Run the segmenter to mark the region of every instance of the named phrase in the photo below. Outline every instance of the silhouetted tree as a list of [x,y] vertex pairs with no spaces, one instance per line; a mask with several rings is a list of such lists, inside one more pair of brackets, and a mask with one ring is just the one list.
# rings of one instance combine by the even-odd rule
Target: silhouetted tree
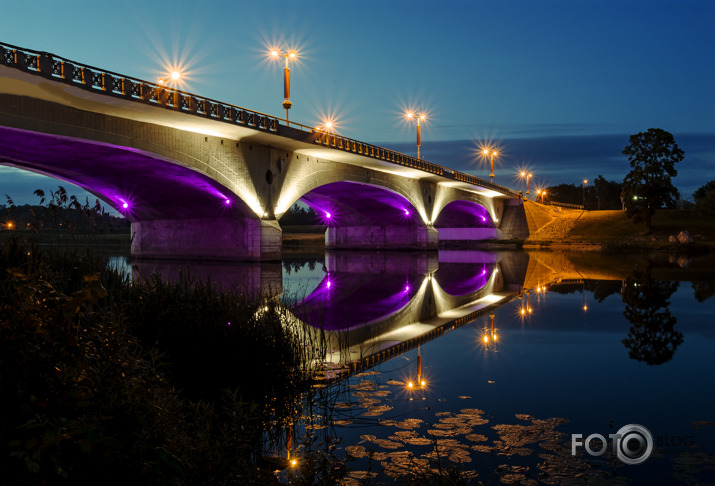
[[630,136],[630,143],[622,152],[628,159],[632,169],[626,176],[623,182],[622,194],[626,206],[627,216],[633,218],[634,223],[644,222],[648,229],[652,229],[652,216],[656,210],[664,205],[674,206],[679,194],[676,188],[672,185],[671,178],[678,174],[674,164],[684,159],[684,152],[679,149],[672,134],[662,129],[652,128],[645,132]]
[[715,295],[715,282],[709,281],[693,281],[692,285],[694,292],[694,296],[699,302],[703,302],[708,299]]
[[321,218],[318,215],[311,207],[304,208],[297,204],[295,204],[281,217],[280,221],[282,225],[318,225],[322,224]]
[[676,349],[683,341],[683,335],[674,329],[677,320],[670,312],[668,299],[677,290],[679,282],[655,281],[650,277],[650,270],[643,271],[637,270],[627,279],[622,299],[626,305],[623,313],[627,320],[632,324],[626,337],[622,342],[629,351],[630,358],[652,365],[659,365],[672,359]]
[[712,180],[707,183],[696,190],[693,194],[693,198],[695,202],[695,205],[692,210],[698,215],[702,216],[715,214],[715,180]]
[[[623,184],[615,181],[608,181],[600,174],[593,182],[592,192],[587,190],[586,194],[588,206],[592,208],[596,208],[605,210],[608,209],[613,210],[622,208],[621,196]],[[593,195],[596,199],[595,206],[592,206],[593,198],[588,195]]]

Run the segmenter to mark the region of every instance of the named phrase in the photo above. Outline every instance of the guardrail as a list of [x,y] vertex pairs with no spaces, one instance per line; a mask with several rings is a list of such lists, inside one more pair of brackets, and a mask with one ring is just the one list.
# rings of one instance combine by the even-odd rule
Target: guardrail
[[[75,62],[49,53],[25,49],[0,42],[0,64],[43,76],[50,79],[103,94],[229,123],[290,137],[280,127],[282,122],[289,126],[288,122],[280,118],[196,95],[160,84],[146,81]],[[388,149],[355,140],[290,121],[290,126],[312,134],[312,143],[412,168],[508,195],[518,196],[510,189],[459,171]]]
[[548,205],[560,207],[572,209],[578,209],[583,210],[585,206],[581,205],[565,203],[561,203],[552,201],[547,201],[544,205]]

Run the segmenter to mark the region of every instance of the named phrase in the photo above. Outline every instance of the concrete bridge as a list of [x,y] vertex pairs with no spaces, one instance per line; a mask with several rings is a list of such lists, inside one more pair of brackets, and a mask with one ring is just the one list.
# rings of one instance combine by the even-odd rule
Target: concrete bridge
[[474,240],[527,237],[528,229],[520,196],[510,189],[437,164],[299,124],[286,125],[281,119],[160,85],[84,65],[51,54],[0,44],[0,164],[26,169],[79,185],[114,207],[132,222],[132,253],[137,257],[263,260],[280,260],[282,232],[278,220],[299,199],[325,217],[327,249],[436,249],[440,240]]

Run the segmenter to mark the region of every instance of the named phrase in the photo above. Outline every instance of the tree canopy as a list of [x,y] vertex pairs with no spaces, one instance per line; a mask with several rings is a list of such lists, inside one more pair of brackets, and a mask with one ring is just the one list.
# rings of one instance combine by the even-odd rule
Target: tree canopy
[[678,147],[672,134],[662,129],[656,128],[650,128],[645,132],[641,132],[630,137],[630,143],[622,152],[628,159],[632,169],[626,176],[623,182],[622,196],[626,207],[626,214],[633,219],[634,223],[645,223],[649,230],[652,226],[651,222],[654,211],[664,205],[673,207],[679,196],[679,192],[673,185],[671,179],[677,175],[675,164],[683,160],[684,152]]
[[715,214],[715,180],[711,180],[696,190],[693,195],[695,203],[694,209],[695,213],[701,216]]

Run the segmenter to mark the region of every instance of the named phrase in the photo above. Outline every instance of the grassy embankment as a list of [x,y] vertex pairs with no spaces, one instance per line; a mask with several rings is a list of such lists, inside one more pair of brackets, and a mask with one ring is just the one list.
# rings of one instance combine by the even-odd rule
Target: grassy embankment
[[700,248],[715,248],[715,219],[704,217],[700,217],[687,210],[661,210],[656,212],[653,218],[653,228],[649,233],[644,225],[634,225],[623,211],[586,211],[556,208],[527,201],[525,207],[531,236],[525,241],[526,245],[557,246],[561,244],[572,245],[595,245],[605,248],[686,248],[681,243],[669,243],[670,235],[676,236],[683,230],[688,231],[695,240],[694,246]]

